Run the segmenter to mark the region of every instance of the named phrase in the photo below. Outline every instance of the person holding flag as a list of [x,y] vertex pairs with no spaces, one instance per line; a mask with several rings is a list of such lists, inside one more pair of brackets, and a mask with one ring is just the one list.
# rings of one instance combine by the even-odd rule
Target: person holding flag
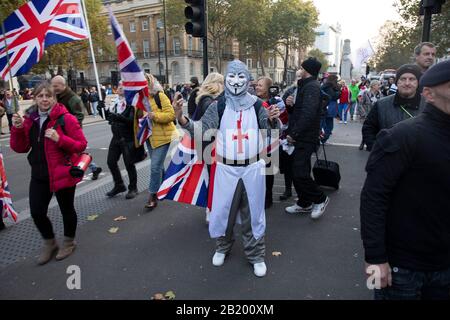
[[173,103],[179,124],[193,136],[195,130],[199,130],[204,133],[210,129],[217,129],[216,146],[217,165],[214,174],[214,179],[210,186],[213,190],[212,201],[212,208],[209,226],[210,237],[217,239],[216,244],[216,251],[212,260],[213,266],[222,266],[226,256],[231,250],[234,241],[233,236],[233,231],[235,223],[241,223],[244,248],[248,261],[253,265],[254,273],[258,278],[266,275],[267,269],[264,261],[265,255],[265,243],[264,239],[266,222],[265,215],[265,168],[266,164],[261,155],[265,147],[264,139],[259,129],[274,129],[279,127],[278,119],[280,115],[280,111],[277,106],[272,106],[269,111],[264,108],[260,99],[248,93],[250,74],[246,65],[238,60],[229,63],[225,79],[225,92],[223,97],[209,107],[200,121],[194,122],[183,115],[181,98]]
[[147,141],[148,154],[151,160],[150,171],[149,194],[149,198],[144,209],[151,210],[156,209],[158,200],[157,194],[162,182],[164,169],[164,161],[168,152],[169,148],[171,142],[178,137],[177,130],[174,123],[175,117],[174,109],[169,99],[165,94],[162,87],[154,76],[150,74],[145,74],[148,84],[150,96],[150,105],[152,111],[148,114],[148,118],[152,123],[152,134]]
[[[77,216],[74,205],[76,184],[83,179],[73,177],[70,172],[72,161],[67,159],[67,155],[77,155],[83,152],[87,146],[87,141],[77,119],[61,104],[57,103],[56,95],[51,85],[44,82],[37,87],[33,93],[35,104],[27,110],[24,118],[17,114],[13,115],[13,126],[10,139],[11,149],[18,153],[28,153],[28,159],[31,166],[31,175],[29,199],[31,216],[44,240],[44,247],[38,259],[38,264],[43,265],[51,260],[57,250],[56,260],[61,260],[69,256],[75,250],[76,244],[74,240],[77,226]],[[53,230],[52,224],[47,215],[49,203],[55,193],[63,218],[65,240],[62,247],[58,248]]]
[[148,201],[145,205],[145,209],[152,210],[157,207],[157,193],[160,187],[163,176],[163,164],[169,148],[170,142],[177,137],[177,132],[174,124],[175,116],[173,108],[169,99],[165,94],[162,87],[153,75],[144,73],[139,66],[131,48],[117,20],[113,14],[111,8],[109,8],[109,13],[112,30],[117,50],[124,93],[127,105],[136,107],[134,124],[135,136],[135,148],[147,143],[148,153],[151,159],[150,178],[149,189],[150,195]]

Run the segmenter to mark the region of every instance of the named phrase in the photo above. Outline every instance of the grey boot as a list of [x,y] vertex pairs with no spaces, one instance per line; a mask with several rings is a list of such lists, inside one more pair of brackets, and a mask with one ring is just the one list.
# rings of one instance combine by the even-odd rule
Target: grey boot
[[76,243],[74,240],[74,238],[65,237],[64,240],[63,245],[59,250],[56,256],[56,260],[60,261],[66,258],[72,254],[76,247]]
[[55,239],[50,239],[48,240],[44,240],[44,245],[41,253],[38,259],[38,263],[39,265],[43,265],[50,261],[52,258],[56,250],[57,251],[58,250],[58,246]]

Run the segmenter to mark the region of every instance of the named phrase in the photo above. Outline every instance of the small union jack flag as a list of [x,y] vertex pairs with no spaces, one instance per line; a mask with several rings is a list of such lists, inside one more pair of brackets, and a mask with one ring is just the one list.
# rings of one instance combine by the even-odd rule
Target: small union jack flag
[[[10,77],[9,72],[14,76],[22,75],[28,72],[34,64],[38,63],[42,57],[45,49],[51,45],[73,41],[87,39],[88,35],[80,4],[80,0],[31,0],[17,9],[9,16],[3,22],[5,34],[0,35],[0,77],[7,81]],[[10,63],[8,64],[8,55]]]
[[136,59],[120,26],[117,20],[113,14],[111,8],[108,8],[113,33],[117,50],[123,88],[124,88],[124,94],[128,105],[132,105],[137,109],[143,111],[143,117],[139,119],[136,139],[141,146],[152,134],[152,126],[151,121],[148,117],[148,113],[151,112],[151,107],[149,101],[149,90],[147,81],[143,72],[139,66]]
[[17,222],[18,213],[14,209],[12,205],[12,200],[11,195],[9,191],[8,183],[6,178],[6,174],[4,166],[3,157],[2,153],[0,151],[0,199],[1,213],[3,218],[9,218],[15,222]]

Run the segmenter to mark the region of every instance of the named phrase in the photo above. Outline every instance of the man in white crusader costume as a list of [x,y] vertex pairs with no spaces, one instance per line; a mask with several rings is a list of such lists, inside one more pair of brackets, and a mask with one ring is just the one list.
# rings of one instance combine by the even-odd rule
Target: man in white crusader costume
[[259,277],[265,276],[267,269],[264,262],[265,252],[265,244],[264,239],[266,223],[265,214],[265,161],[258,157],[266,146],[259,129],[278,129],[278,119],[280,112],[276,106],[272,106],[269,111],[262,107],[262,101],[248,93],[250,75],[245,64],[240,61],[236,60],[228,64],[225,80],[225,93],[209,107],[200,121],[194,122],[184,117],[182,113],[182,100],[175,102],[174,106],[178,121],[182,127],[193,134],[195,129],[204,132],[210,129],[217,129],[216,147],[217,159],[217,166],[215,175],[212,207],[209,226],[210,237],[217,238],[215,253],[212,260],[214,266],[222,266],[226,256],[230,251],[234,241],[233,231],[235,223],[240,223],[242,228],[242,235],[245,253],[249,261],[253,265],[255,275]]

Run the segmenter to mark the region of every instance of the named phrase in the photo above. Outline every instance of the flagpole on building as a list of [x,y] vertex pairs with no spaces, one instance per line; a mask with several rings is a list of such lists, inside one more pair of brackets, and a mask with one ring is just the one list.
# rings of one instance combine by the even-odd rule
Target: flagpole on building
[[[86,26],[88,34],[89,45],[94,69],[95,78],[96,80],[98,93],[100,101],[103,101],[103,95],[102,97],[101,87],[99,79],[95,56],[94,51],[92,39],[88,19],[87,12],[84,0],[80,0],[82,6],[83,12],[84,17],[85,17]],[[105,113],[104,108],[101,108],[103,119],[105,119]]]

